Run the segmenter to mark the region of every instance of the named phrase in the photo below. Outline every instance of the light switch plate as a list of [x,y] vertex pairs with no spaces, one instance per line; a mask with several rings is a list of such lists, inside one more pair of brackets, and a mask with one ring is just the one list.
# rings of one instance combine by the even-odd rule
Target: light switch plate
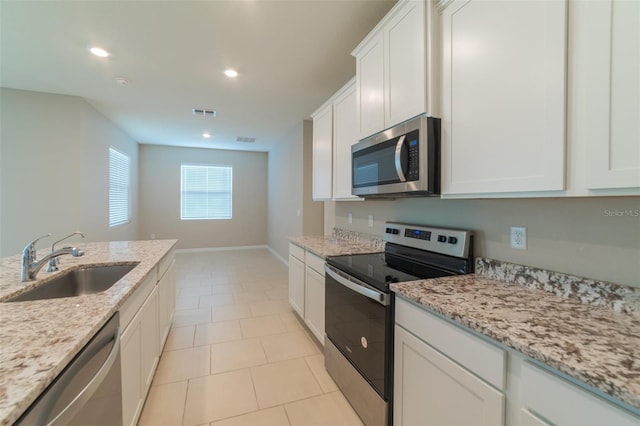
[[373,227],[374,225],[374,216],[372,215],[368,215],[368,227]]

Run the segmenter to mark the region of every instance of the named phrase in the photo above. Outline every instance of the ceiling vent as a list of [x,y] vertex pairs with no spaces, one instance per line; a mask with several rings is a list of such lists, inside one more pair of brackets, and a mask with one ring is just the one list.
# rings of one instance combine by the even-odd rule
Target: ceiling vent
[[254,137],[250,137],[238,136],[236,140],[238,142],[252,143],[255,142],[256,138]]
[[193,108],[191,113],[195,116],[199,116],[216,118],[216,114],[217,114],[215,110],[210,110]]

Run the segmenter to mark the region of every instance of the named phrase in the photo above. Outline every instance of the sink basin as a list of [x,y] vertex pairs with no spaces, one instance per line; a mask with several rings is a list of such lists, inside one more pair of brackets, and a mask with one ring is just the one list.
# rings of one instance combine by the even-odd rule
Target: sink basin
[[71,297],[102,292],[108,289],[136,266],[137,262],[131,264],[84,267],[59,276],[44,284],[26,292],[7,300],[9,302],[28,301],[57,298]]

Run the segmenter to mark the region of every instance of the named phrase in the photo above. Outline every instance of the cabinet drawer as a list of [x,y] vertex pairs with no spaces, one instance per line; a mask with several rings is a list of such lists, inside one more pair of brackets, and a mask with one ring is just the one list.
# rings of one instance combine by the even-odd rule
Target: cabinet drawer
[[542,369],[529,362],[524,362],[522,370],[522,396],[523,405],[529,410],[555,425],[567,425],[571,424],[592,425],[640,425],[640,418],[584,389],[553,373]]
[[305,254],[305,262],[306,266],[310,267],[323,276],[325,275],[324,268],[325,263],[324,259],[318,256],[307,251]]
[[153,268],[151,272],[129,297],[120,308],[120,327],[123,331],[128,325],[141,307],[154,288],[157,280],[157,273],[156,268]]
[[305,250],[302,248],[290,242],[289,247],[289,254],[297,258],[302,261],[306,260],[305,259]]
[[477,337],[457,326],[401,298],[396,298],[396,323],[417,336],[450,358],[499,389],[504,390],[506,377],[506,351]]

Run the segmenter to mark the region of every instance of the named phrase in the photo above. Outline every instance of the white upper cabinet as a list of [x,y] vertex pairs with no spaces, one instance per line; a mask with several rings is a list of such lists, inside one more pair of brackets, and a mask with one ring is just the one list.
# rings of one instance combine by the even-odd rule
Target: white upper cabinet
[[331,103],[313,114],[313,153],[312,196],[313,200],[319,201],[332,199],[332,168],[333,122],[333,109]]
[[578,5],[580,30],[585,30],[581,35],[581,47],[588,49],[582,57],[584,61],[579,64],[587,77],[575,95],[581,97],[581,104],[586,108],[583,133],[587,146],[587,164],[586,171],[587,189],[625,188],[640,188],[640,1],[609,1],[590,2],[586,5]]
[[335,200],[358,199],[357,196],[352,195],[352,173],[351,146],[358,141],[356,98],[356,91],[355,82],[352,81],[341,94],[337,96],[333,103],[333,146],[334,150],[333,163],[333,197]]
[[442,194],[465,194],[543,191],[560,191],[565,189],[565,137],[567,54],[567,1],[471,0],[455,0],[442,12]]
[[358,141],[355,77],[339,90],[315,112],[311,115],[313,119],[313,199],[317,201],[338,200],[359,200],[360,198],[351,194],[351,146]]
[[356,57],[358,121],[358,130],[360,139],[426,112],[437,116],[437,88],[438,82],[437,73],[430,69],[429,64],[437,64],[434,47],[437,43],[437,13],[433,11],[432,1],[400,0],[355,50],[352,55]]

